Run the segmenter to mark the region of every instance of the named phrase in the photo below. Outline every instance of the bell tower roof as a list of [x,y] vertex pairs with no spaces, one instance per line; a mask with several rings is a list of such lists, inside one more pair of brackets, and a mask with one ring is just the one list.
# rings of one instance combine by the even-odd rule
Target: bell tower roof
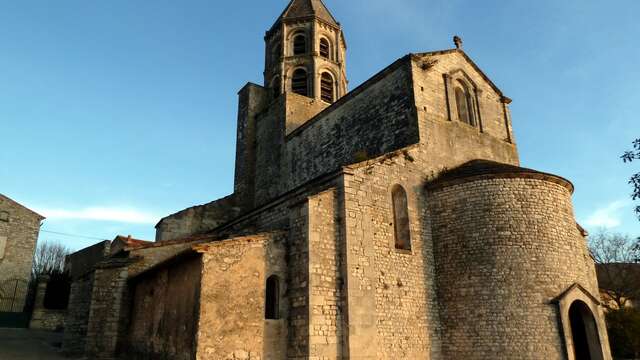
[[280,16],[274,25],[274,27],[283,20],[289,20],[315,17],[334,26],[339,27],[339,24],[330,12],[322,0],[292,0]]

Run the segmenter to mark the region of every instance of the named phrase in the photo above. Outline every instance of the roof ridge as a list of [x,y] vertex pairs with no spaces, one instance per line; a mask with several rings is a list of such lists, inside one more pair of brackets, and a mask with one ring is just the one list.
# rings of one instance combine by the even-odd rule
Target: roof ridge
[[46,217],[31,209],[17,201],[1,193],[0,194],[0,198],[3,198],[24,209],[38,216],[43,220],[47,218]]

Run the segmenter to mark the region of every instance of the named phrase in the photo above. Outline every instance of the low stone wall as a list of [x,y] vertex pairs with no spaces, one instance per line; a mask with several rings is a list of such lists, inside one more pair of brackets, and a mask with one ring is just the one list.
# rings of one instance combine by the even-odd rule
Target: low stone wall
[[33,310],[32,317],[30,324],[30,328],[37,330],[57,331],[61,331],[64,329],[64,325],[65,319],[67,312],[66,310],[53,310],[41,308]]
[[32,316],[29,327],[36,330],[61,331],[64,329],[64,323],[67,310],[54,310],[45,308],[44,304],[44,300],[47,288],[49,277],[42,277],[38,279],[38,283],[36,291],[36,297]]

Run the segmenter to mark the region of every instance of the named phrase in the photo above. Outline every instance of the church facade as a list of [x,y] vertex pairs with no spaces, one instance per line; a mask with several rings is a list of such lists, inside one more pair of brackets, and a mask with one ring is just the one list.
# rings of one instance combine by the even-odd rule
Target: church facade
[[349,93],[345,63],[346,43],[342,28],[320,0],[293,0],[265,35],[266,52],[264,85],[248,84],[239,91],[235,189],[231,196],[173,214],[158,222],[156,243],[129,245],[94,267],[91,286],[74,283],[72,298],[84,297],[81,326],[68,328],[66,336],[92,358],[186,359],[611,359],[594,266],[586,245],[586,234],[575,220],[571,199],[573,185],[562,177],[520,167],[509,108],[510,101],[461,48],[458,37],[455,49],[405,55]]

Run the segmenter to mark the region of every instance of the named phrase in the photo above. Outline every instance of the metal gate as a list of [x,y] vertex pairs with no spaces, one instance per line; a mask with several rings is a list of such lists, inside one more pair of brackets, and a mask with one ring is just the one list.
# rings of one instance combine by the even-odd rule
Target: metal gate
[[20,328],[24,328],[28,327],[30,317],[29,313],[25,311],[26,304],[29,293],[29,283],[24,280],[14,279],[12,280],[0,281],[0,327]]

